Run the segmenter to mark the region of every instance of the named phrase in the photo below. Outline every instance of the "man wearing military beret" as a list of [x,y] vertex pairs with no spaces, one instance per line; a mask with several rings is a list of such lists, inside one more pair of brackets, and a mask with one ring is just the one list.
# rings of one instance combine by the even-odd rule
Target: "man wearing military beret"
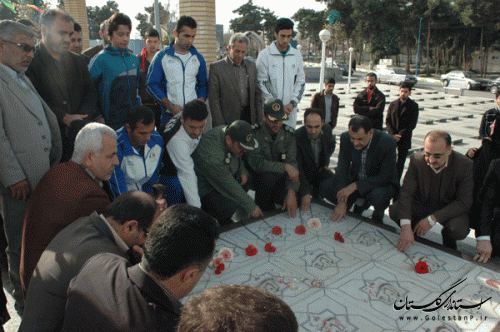
[[255,138],[259,144],[259,148],[248,155],[248,161],[253,173],[253,186],[255,190],[255,202],[261,207],[263,211],[271,211],[275,209],[274,203],[283,205],[283,210],[287,210],[289,216],[295,216],[297,205],[296,193],[300,186],[297,159],[297,150],[294,129],[282,123],[288,118],[284,110],[282,101],[278,99],[268,99],[264,104],[264,108],[263,121],[253,126],[253,130]]
[[251,126],[246,121],[238,120],[227,126],[219,126],[212,129],[202,137],[198,146],[192,156],[198,181],[199,194],[201,201],[201,208],[218,220],[222,227],[233,223],[231,217],[238,207],[242,208],[253,217],[257,218],[263,215],[261,210],[247,193],[244,187],[248,180],[248,172],[241,158],[247,151],[252,151],[258,147],[258,143],[255,139]]

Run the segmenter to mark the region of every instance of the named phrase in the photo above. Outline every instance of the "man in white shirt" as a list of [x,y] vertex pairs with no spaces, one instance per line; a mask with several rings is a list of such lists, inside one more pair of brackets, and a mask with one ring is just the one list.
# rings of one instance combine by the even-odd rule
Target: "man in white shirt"
[[196,99],[187,103],[184,107],[183,111],[172,118],[160,131],[166,146],[167,153],[164,153],[162,161],[163,167],[160,172],[161,176],[160,182],[167,186],[166,194],[166,198],[168,205],[178,204],[183,202],[196,207],[201,208],[201,203],[198,190],[197,178],[194,169],[194,164],[191,155],[197,147],[207,119],[208,111],[205,103],[200,100]]
[[283,123],[295,129],[297,120],[297,106],[300,102],[305,88],[305,76],[303,66],[301,53],[290,45],[294,24],[290,19],[282,18],[277,21],[275,32],[276,41],[262,51],[259,55],[256,63],[258,72],[258,80],[260,88],[262,92],[263,101],[275,98],[282,100],[288,119]]

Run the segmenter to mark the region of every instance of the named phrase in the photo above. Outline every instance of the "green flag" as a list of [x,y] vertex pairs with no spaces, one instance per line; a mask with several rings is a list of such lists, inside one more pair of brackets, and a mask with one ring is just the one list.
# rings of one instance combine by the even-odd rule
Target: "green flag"
[[1,0],[4,5],[8,8],[14,13],[16,14],[17,13],[15,7],[15,6],[11,1],[7,0]]

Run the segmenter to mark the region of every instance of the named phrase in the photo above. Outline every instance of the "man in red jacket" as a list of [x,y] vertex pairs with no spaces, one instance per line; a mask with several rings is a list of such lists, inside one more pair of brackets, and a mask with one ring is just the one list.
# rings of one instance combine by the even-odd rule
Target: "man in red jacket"
[[31,197],[24,222],[22,240],[20,274],[24,293],[25,295],[33,272],[42,253],[50,242],[65,226],[82,217],[90,215],[94,210],[101,214],[110,202],[109,196],[103,188],[108,185],[102,182],[108,180],[119,163],[117,156],[117,137],[115,131],[106,125],[95,123],[89,123],[78,134],[75,141],[75,148],[71,160],[51,168],[41,179]]

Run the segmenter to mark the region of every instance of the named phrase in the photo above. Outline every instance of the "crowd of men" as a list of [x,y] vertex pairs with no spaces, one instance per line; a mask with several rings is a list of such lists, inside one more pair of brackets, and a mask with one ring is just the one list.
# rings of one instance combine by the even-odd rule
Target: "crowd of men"
[[[500,157],[500,94],[495,95],[499,107],[486,113],[480,129],[484,145],[465,156],[452,150],[450,134],[433,130],[426,135],[423,154],[413,154],[401,187],[400,182],[418,117],[418,105],[410,98],[412,86],[404,83],[399,87],[399,98],[389,104],[383,132],[385,96],[376,86],[378,78],[372,72],[366,76],[367,88],[357,95],[353,105],[354,114],[340,140],[338,164],[333,172],[329,162],[337,143],[333,133],[339,113],[339,98],[334,94],[335,80],[327,77],[324,90],[317,93],[304,114],[304,126],[296,130],[297,108],[306,86],[301,54],[290,45],[294,23],[288,19],[278,19],[275,30],[276,40],[259,54],[256,63],[244,59],[250,40],[240,32],[230,38],[227,56],[207,67],[204,57],[193,46],[198,24],[191,16],[179,17],[171,45],[159,51],[159,33],[153,30],[146,32],[144,49],[136,57],[128,49],[132,27],[130,17],[116,12],[100,26],[102,44],[82,52],[82,28],[64,11],[50,8],[40,15],[40,40],[35,25],[5,20],[0,22],[0,210],[6,235],[9,277],[14,287],[15,308],[23,319],[19,331],[195,331],[221,331],[224,326],[239,328],[254,326],[253,331],[298,331],[295,315],[283,301],[264,291],[246,286],[230,285],[208,290],[202,295],[191,298],[184,308],[179,301],[196,286],[214,253],[220,227],[231,225],[237,209],[255,218],[280,208],[293,218],[298,209],[309,211],[312,199],[325,199],[334,204],[332,220],[340,221],[352,207],[358,216],[373,205],[372,221],[382,223],[387,207],[391,219],[402,226],[397,249],[405,252],[417,237],[423,236],[437,223],[443,224],[443,244],[451,249],[469,234],[469,224],[476,229],[478,260],[484,262],[500,252],[500,232],[496,229],[500,164],[491,160]],[[230,316],[231,308],[243,314]],[[255,314],[264,306],[267,314]],[[255,199],[247,193],[252,188]]]

